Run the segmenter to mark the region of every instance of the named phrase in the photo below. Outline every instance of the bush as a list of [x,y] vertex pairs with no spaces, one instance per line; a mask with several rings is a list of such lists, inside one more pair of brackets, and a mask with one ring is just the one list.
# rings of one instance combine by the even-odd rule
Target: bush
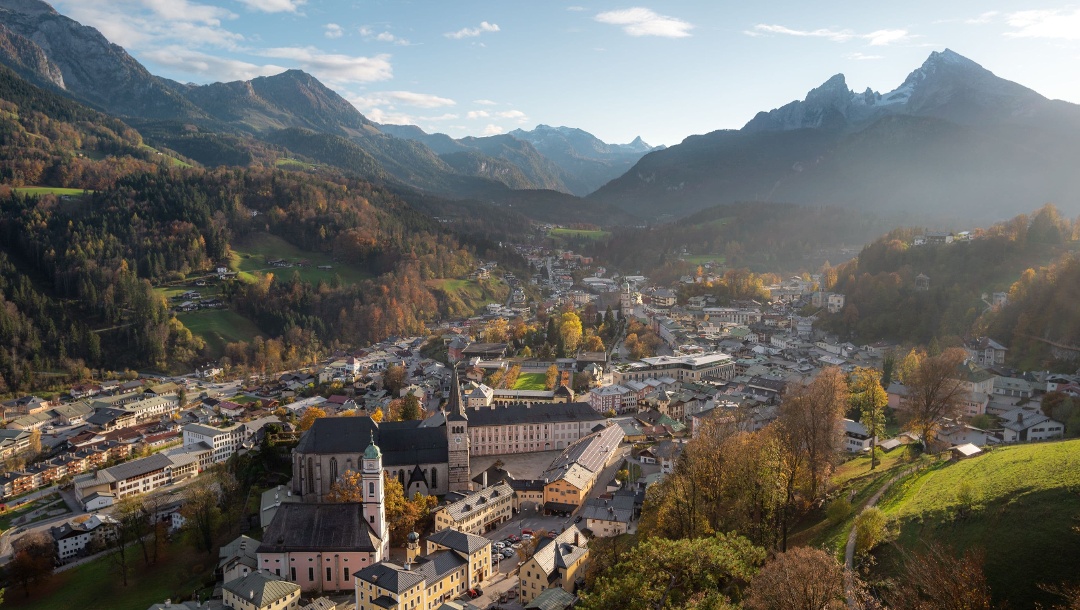
[[878,507],[872,507],[863,511],[855,520],[856,538],[856,554],[866,554],[882,543],[891,539],[892,534],[890,530],[888,518]]
[[833,524],[840,523],[850,515],[852,511],[852,505],[845,497],[839,497],[828,504],[826,511],[826,515],[829,522]]

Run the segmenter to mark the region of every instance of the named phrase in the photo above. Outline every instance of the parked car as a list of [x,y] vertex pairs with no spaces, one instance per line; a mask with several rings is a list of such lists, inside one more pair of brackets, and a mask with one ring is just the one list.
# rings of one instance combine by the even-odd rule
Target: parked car
[[532,539],[533,538],[532,534],[526,533],[521,536],[523,541],[527,541]]
[[522,532],[523,535],[532,535],[533,533],[534,532],[530,529],[523,529]]
[[583,516],[580,515],[576,516],[574,521],[575,523],[579,523],[582,521],[582,517]]

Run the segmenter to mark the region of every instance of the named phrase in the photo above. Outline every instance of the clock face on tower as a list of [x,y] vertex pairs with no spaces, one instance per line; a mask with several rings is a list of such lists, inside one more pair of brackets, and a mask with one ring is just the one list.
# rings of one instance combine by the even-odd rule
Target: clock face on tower
[[459,435],[454,437],[454,441],[456,444],[460,444],[461,442],[461,438]]

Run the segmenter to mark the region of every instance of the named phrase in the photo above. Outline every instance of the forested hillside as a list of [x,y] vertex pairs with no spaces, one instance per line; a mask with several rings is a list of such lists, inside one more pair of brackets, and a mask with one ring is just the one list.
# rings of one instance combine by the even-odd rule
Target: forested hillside
[[[230,356],[241,363],[271,366],[308,359],[324,345],[356,345],[395,334],[421,331],[423,322],[441,315],[472,313],[441,310],[426,281],[462,277],[472,268],[472,254],[437,222],[412,208],[397,194],[331,168],[294,172],[264,167],[201,169],[144,146],[140,134],[126,124],[29,85],[6,71],[0,72],[0,169],[5,185],[0,190],[0,342],[13,348],[0,355],[0,392],[26,390],[40,383],[33,374],[48,371],[72,372],[93,368],[189,366],[211,354],[172,313],[160,286],[181,285],[220,266],[232,267],[234,241],[268,232],[302,251],[322,253],[368,279],[349,283],[338,278],[316,282],[266,273],[242,274],[219,289],[226,306],[253,321],[269,340],[229,347]],[[20,191],[19,186],[51,187]]]
[[[1008,221],[972,231],[970,239],[947,244],[912,246],[913,238],[923,231],[918,229],[895,230],[864,248],[857,258],[825,272],[824,288],[847,295],[842,313],[824,317],[825,327],[859,342],[887,340],[927,344],[936,339],[941,345],[954,344],[962,337],[985,328],[979,317],[991,310],[990,296],[993,292],[1006,291],[1029,268],[1042,266],[1074,248],[1078,233],[1077,224],[1060,216],[1054,207],[1047,205],[1031,215],[1020,215]],[[915,279],[921,274],[928,277],[929,290],[916,290]],[[995,330],[1006,332],[1001,321]],[[1007,341],[1007,335],[994,335]]]

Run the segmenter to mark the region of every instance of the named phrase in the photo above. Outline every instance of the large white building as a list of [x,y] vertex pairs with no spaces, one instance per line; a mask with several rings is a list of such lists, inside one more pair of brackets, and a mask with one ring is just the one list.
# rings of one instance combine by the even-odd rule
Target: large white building
[[228,427],[221,428],[200,424],[189,424],[183,427],[183,447],[190,447],[196,446],[202,443],[212,448],[211,459],[212,463],[220,463],[226,461],[240,446],[247,438],[246,428],[244,424],[239,423]]
[[620,384],[630,381],[642,381],[646,379],[670,376],[681,382],[696,382],[707,379],[732,379],[735,375],[735,361],[730,355],[720,352],[691,356],[662,356],[646,358],[621,369],[616,369],[613,374],[613,383]]
[[470,455],[492,455],[554,450],[559,450],[590,434],[597,425],[605,420],[588,403],[580,402],[564,403],[553,403],[496,405],[467,409],[469,447]]

